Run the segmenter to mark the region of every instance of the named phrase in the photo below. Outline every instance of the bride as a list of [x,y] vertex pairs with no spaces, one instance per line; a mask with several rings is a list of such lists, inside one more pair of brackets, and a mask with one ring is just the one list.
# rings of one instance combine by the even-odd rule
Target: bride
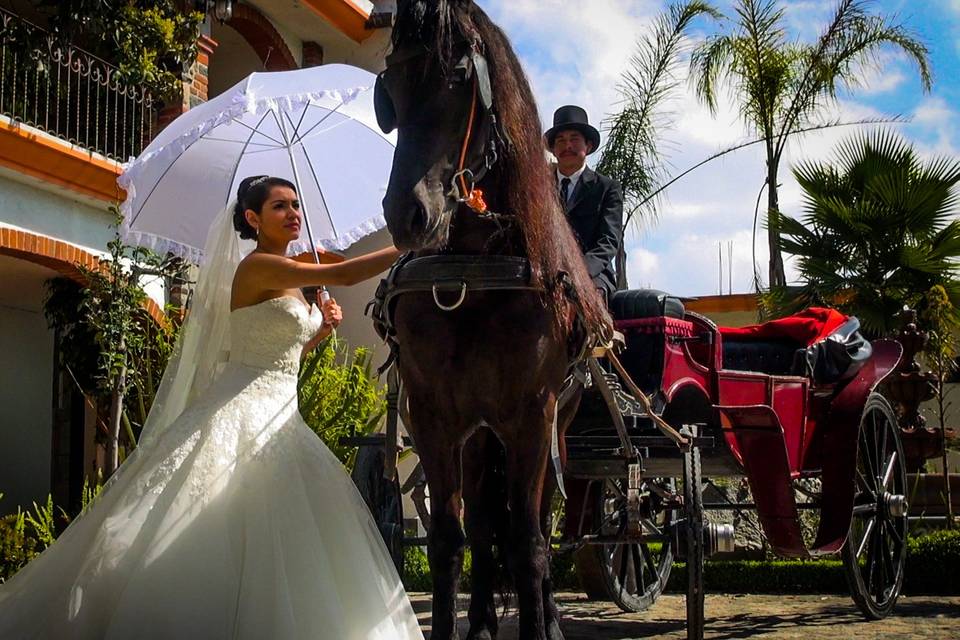
[[[338,639],[422,639],[416,618],[372,517],[338,460],[303,422],[297,408],[297,378],[300,356],[330,333],[342,317],[335,301],[325,302],[322,312],[305,301],[299,287],[314,285],[349,285],[382,273],[399,255],[391,248],[333,265],[304,264],[285,257],[287,245],[299,237],[301,218],[295,186],[285,180],[260,175],[241,182],[236,205],[223,211],[209,232],[195,298],[176,353],[170,361],[139,445],[92,504],[53,545],[0,588],[0,638],[7,639]],[[242,258],[238,237],[256,240],[256,249]]]

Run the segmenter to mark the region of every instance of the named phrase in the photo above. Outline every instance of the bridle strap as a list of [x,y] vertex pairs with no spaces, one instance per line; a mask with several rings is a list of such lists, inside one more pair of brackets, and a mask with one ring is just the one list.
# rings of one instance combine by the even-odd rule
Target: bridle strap
[[475,68],[473,75],[473,84],[471,106],[465,135],[463,141],[456,175],[460,182],[460,190],[464,203],[470,208],[481,215],[487,212],[487,206],[483,197],[483,192],[472,184],[468,187],[465,175],[467,171],[465,167],[467,153],[473,137],[473,132],[476,116],[479,78]]

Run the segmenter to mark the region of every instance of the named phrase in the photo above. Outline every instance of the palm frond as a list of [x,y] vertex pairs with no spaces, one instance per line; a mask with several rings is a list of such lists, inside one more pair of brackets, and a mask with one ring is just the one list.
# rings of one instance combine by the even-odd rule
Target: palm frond
[[673,5],[655,20],[651,30],[639,40],[628,69],[624,72],[620,86],[623,103],[621,110],[604,122],[608,138],[597,167],[600,172],[619,181],[624,192],[627,224],[638,213],[647,213],[649,218],[656,215],[655,206],[645,207],[651,200],[647,197],[662,180],[664,159],[661,150],[661,136],[671,122],[666,106],[679,89],[678,69],[680,58],[686,51],[686,35],[693,21],[702,15],[717,19],[723,16],[704,0],[690,0]]
[[[957,288],[960,259],[960,220],[955,219],[956,190],[960,177],[960,167],[948,160],[921,161],[912,147],[893,133],[882,131],[870,135],[857,134],[839,143],[830,162],[801,162],[792,169],[804,192],[805,214],[802,222],[781,215],[779,249],[794,255],[808,298],[816,296],[835,301],[844,311],[858,316],[868,331],[877,336],[895,327],[894,314],[905,305],[922,308],[925,292],[935,285]],[[782,291],[770,298],[775,302]]]
[[863,0],[841,0],[829,24],[814,44],[806,49],[799,61],[798,82],[780,123],[778,132],[777,155],[781,152],[789,134],[822,106],[825,100],[836,98],[839,87],[853,88],[859,85],[863,68],[878,68],[878,54],[884,46],[891,46],[905,53],[916,65],[924,92],[932,88],[932,76],[928,48],[911,30],[885,16],[868,14],[869,3]]
[[708,108],[712,116],[717,114],[718,103],[718,90],[723,78],[729,75],[733,60],[736,42],[731,36],[714,36],[707,39],[701,46],[696,48],[691,56],[690,78],[697,94]]

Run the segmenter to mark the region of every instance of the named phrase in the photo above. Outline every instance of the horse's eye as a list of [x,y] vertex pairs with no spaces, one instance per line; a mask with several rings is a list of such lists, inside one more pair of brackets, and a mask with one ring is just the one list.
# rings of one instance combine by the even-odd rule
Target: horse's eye
[[451,87],[456,84],[464,84],[471,76],[472,70],[472,62],[468,56],[464,56],[453,69],[450,75],[450,83]]

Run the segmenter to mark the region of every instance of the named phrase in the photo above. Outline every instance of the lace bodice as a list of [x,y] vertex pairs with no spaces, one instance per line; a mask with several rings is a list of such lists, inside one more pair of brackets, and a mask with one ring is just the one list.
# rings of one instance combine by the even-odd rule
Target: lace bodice
[[298,372],[302,348],[321,328],[323,319],[322,314],[316,306],[308,308],[299,300],[291,296],[283,296],[234,310],[231,314],[230,362],[260,369],[282,371],[294,374]]

